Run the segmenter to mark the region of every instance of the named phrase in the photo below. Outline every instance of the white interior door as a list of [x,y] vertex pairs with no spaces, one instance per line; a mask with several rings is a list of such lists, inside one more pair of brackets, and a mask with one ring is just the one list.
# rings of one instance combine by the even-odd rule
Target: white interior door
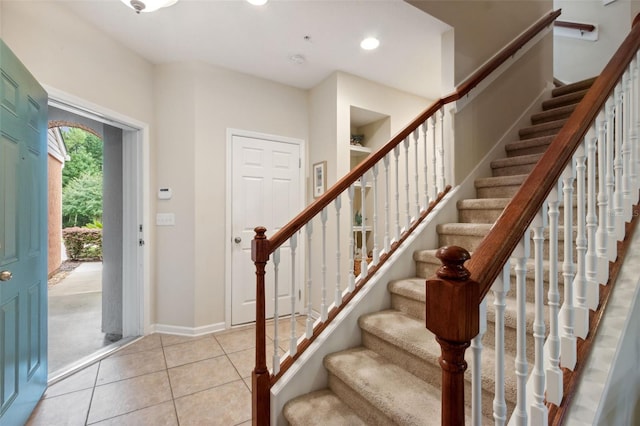
[[[297,143],[237,135],[233,135],[231,142],[232,146],[231,225],[231,257],[232,261],[231,286],[231,324],[235,325],[255,321],[256,284],[255,267],[251,259],[251,242],[255,234],[254,229],[258,226],[267,227],[267,236],[272,235],[298,213],[302,207],[301,192],[301,146]],[[291,314],[291,295],[294,294],[296,309],[301,297],[300,291],[301,285],[299,277],[301,267],[297,264],[295,270],[296,277],[292,281],[292,270],[291,249],[288,242],[280,248],[280,261],[278,271],[278,284],[279,316]],[[274,314],[274,294],[275,276],[273,256],[271,256],[267,268],[266,282],[267,308],[267,316],[271,318]],[[302,258],[296,250],[296,264]]]

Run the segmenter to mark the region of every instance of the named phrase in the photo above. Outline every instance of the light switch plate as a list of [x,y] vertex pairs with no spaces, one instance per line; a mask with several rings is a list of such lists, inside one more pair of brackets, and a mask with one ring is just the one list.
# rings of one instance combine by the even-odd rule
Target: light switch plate
[[156,218],[156,225],[159,226],[174,226],[175,224],[175,214],[173,213],[157,213]]

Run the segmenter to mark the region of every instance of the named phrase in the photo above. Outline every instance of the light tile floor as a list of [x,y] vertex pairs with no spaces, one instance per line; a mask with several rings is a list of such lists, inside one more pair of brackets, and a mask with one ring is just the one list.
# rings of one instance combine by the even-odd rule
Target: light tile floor
[[[246,327],[197,337],[187,337],[163,334],[152,334],[124,347],[106,358],[49,387],[26,424],[31,426],[86,425],[168,425],[247,425],[251,423],[251,372],[254,366],[255,326]],[[279,353],[285,353],[290,333],[290,319],[279,323]],[[274,325],[270,322],[267,329],[268,355],[268,365],[272,365]],[[296,319],[296,335],[300,336],[304,330],[304,318],[300,317]]]

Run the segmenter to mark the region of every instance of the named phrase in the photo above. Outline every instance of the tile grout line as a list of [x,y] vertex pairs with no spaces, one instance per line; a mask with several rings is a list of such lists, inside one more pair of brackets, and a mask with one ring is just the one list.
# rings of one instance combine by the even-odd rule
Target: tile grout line
[[174,411],[176,418],[177,426],[181,425],[180,424],[180,421],[178,413],[174,394],[170,376],[168,372],[169,368],[167,364],[165,349],[164,343],[161,334],[160,337],[160,341],[163,354],[163,356],[165,363],[165,371],[167,375],[167,378],[171,394],[171,395]]
[[85,418],[85,423],[84,421],[85,426],[88,425],[88,421],[89,415],[91,411],[93,400],[95,394],[95,390],[97,386],[97,382],[99,374],[102,361],[98,361],[98,367],[96,370],[96,375],[94,379],[94,383],[92,388],[91,389],[91,395],[90,399],[89,404]]

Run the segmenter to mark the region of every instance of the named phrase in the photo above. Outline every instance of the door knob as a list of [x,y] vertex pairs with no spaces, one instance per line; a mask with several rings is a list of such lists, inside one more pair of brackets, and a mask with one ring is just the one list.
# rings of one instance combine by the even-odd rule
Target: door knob
[[234,240],[234,242],[238,244],[241,243],[242,239],[239,237],[235,237]]
[[10,271],[6,270],[0,272],[0,281],[8,281],[12,279],[12,274]]

